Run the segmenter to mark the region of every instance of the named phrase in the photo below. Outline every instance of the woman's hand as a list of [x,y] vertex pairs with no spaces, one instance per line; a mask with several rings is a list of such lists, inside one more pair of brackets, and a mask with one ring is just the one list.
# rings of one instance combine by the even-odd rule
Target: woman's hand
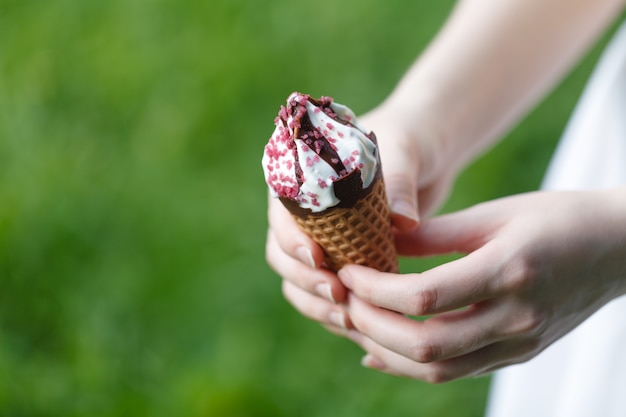
[[[357,266],[347,266],[338,273],[342,281],[351,291],[347,307],[350,319],[356,329],[349,332],[350,337],[369,353],[364,359],[364,364],[389,373],[407,376],[435,383],[487,373],[504,366],[528,360],[567,333],[612,299],[626,293],[626,188],[596,192],[551,192],[527,194],[484,203],[469,209],[424,222],[418,231],[400,236],[396,243],[401,254],[415,256],[461,252],[469,255],[419,274],[392,275]],[[433,316],[423,321],[411,320],[408,316]]]
[[[399,119],[401,114],[383,106],[358,119],[362,124],[376,133],[380,150],[388,199],[391,206],[393,223],[396,229],[407,232],[417,228],[420,214],[425,215],[437,207],[448,193],[453,173],[448,171],[451,165],[442,162],[437,164],[436,137],[432,134],[418,134],[403,129],[408,123]],[[342,305],[346,298],[347,292],[335,274],[323,267],[323,251],[299,229],[289,213],[278,200],[270,198],[268,211],[269,225],[266,248],[266,258],[269,264],[283,278],[283,292],[287,300],[305,316],[330,326],[336,330],[351,326]]]

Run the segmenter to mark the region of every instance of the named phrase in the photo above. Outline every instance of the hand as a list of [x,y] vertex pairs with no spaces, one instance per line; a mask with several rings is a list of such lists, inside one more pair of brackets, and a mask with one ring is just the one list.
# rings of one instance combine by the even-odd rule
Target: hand
[[[401,120],[402,115],[383,106],[360,118],[361,123],[376,133],[380,149],[388,198],[392,206],[394,226],[399,230],[408,231],[415,229],[418,223],[418,211],[423,215],[435,209],[445,196],[450,186],[452,172],[435,172],[441,167],[450,168],[449,164],[435,162],[435,135],[415,134],[401,127],[410,125]],[[339,304],[345,301],[346,291],[334,273],[322,268],[323,251],[298,228],[291,216],[278,200],[270,198],[268,215],[269,225],[266,249],[266,258],[271,267],[283,278],[283,292],[287,300],[305,316],[330,326],[336,330],[350,326],[346,313]]]
[[[355,329],[348,334],[369,353],[364,359],[365,365],[393,374],[403,375],[435,383],[487,373],[504,366],[528,360],[567,333],[612,299],[626,292],[626,188],[611,191],[534,193],[488,202],[463,211],[424,222],[418,231],[400,236],[397,241],[400,254],[416,256],[461,252],[469,255],[419,274],[392,275],[357,266],[347,266],[339,272],[340,279],[351,291],[346,308]],[[405,316],[433,316],[422,322]]]

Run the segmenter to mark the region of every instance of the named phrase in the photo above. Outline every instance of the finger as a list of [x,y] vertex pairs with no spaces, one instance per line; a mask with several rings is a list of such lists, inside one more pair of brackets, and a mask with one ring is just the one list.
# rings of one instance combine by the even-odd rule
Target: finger
[[405,314],[415,316],[424,316],[453,310],[493,298],[501,294],[505,289],[498,279],[502,274],[499,262],[493,261],[502,258],[496,245],[491,243],[462,258],[438,266],[422,273],[399,275],[379,272],[362,266],[350,265],[341,269],[338,275],[342,283],[361,299],[369,303]]
[[395,228],[402,232],[408,232],[416,229],[419,224],[419,213],[416,188],[406,173],[399,172],[385,173],[386,192],[390,206],[392,223]]
[[[387,198],[391,209],[393,225],[399,230],[407,232],[416,229],[419,223],[419,212],[417,196],[416,159],[412,159],[409,154],[410,148],[405,151],[395,149],[388,156],[386,152],[381,152],[382,165],[384,168],[384,178]],[[392,158],[392,156],[400,154],[400,158]],[[402,142],[396,145],[402,147]]]
[[423,256],[454,253],[469,253],[485,244],[502,224],[502,222],[497,214],[480,205],[469,209],[454,213],[440,216],[429,220],[423,221],[418,229],[411,232],[398,234],[396,238],[396,244],[399,254],[406,256]]
[[420,218],[426,218],[438,209],[447,198],[450,191],[453,178],[445,176],[447,177],[439,177],[434,183],[419,187],[418,194]]
[[353,324],[356,329],[381,345],[403,356],[421,363],[427,363],[464,355],[500,340],[506,336],[496,308],[488,304],[473,307],[464,311],[455,312],[431,318],[422,322],[408,318],[402,315],[364,303],[356,297],[351,294],[348,305],[348,313]]
[[277,199],[269,197],[269,206],[268,217],[270,228],[275,234],[276,241],[283,252],[309,266],[313,268],[319,267],[323,263],[324,255],[322,249],[299,228],[289,212]]
[[346,329],[352,324],[342,307],[320,298],[316,297],[296,286],[288,281],[283,281],[282,289],[284,297],[288,300],[293,307],[303,315],[315,321],[328,325],[335,329]]
[[[502,367],[526,361],[530,359],[540,352],[535,343],[531,341],[522,341],[494,343],[464,356],[431,363],[421,363],[413,361],[380,345],[371,339],[354,331],[349,331],[350,338],[356,342],[370,355],[375,358],[374,368],[389,374],[408,377],[431,383],[442,383],[465,377],[484,375]],[[364,359],[363,363],[366,367],[371,364]]]
[[266,253],[266,258],[269,265],[284,279],[289,281],[303,290],[321,297],[334,303],[341,303],[345,298],[346,294],[346,290],[335,274],[328,270],[324,269],[314,269],[287,255],[282,249],[278,243],[274,230],[270,229],[267,236]]
[[323,327],[330,332],[338,336],[342,337],[346,337],[347,335],[348,329],[343,327],[331,324],[326,323],[322,323],[322,327]]
[[399,314],[364,303],[351,294],[348,305],[348,313],[355,328],[368,337],[388,349],[417,362],[426,363],[438,361],[464,356],[497,342],[512,340],[535,340],[544,331],[545,315],[537,314],[536,310],[522,306],[508,300],[499,300],[472,306],[464,310],[438,315],[421,322],[411,319]]

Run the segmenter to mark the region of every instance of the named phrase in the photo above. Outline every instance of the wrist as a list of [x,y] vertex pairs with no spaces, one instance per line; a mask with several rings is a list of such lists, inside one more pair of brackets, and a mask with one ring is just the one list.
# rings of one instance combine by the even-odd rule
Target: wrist
[[405,147],[416,150],[415,157],[419,167],[420,182],[429,183],[443,177],[454,178],[464,165],[464,160],[461,156],[462,152],[458,146],[454,146],[450,127],[442,117],[444,113],[436,110],[435,105],[430,105],[426,94],[415,97],[405,97],[401,94],[393,93],[375,110],[390,123],[394,123],[408,142]]

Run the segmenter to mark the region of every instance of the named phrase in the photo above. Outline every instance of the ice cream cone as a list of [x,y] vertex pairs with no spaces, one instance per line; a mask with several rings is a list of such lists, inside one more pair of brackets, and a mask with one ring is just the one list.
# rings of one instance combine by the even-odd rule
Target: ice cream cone
[[328,97],[322,97],[318,100],[294,91],[287,99],[287,106],[281,108],[275,121],[275,130],[265,147],[262,162],[266,181],[273,197],[277,197],[290,212],[300,227],[324,249],[326,266],[336,272],[346,264],[357,264],[371,267],[384,272],[398,272],[398,264],[391,226],[390,212],[386,199],[376,135],[358,122],[352,110]]
[[332,208],[320,213],[310,214],[304,217],[292,214],[300,228],[323,248],[325,255],[325,262],[330,269],[336,271],[347,264],[357,264],[374,268],[383,272],[398,272],[398,262],[390,222],[390,212],[386,199],[384,184],[381,177],[374,182],[370,193],[358,201],[354,207],[348,208]]

